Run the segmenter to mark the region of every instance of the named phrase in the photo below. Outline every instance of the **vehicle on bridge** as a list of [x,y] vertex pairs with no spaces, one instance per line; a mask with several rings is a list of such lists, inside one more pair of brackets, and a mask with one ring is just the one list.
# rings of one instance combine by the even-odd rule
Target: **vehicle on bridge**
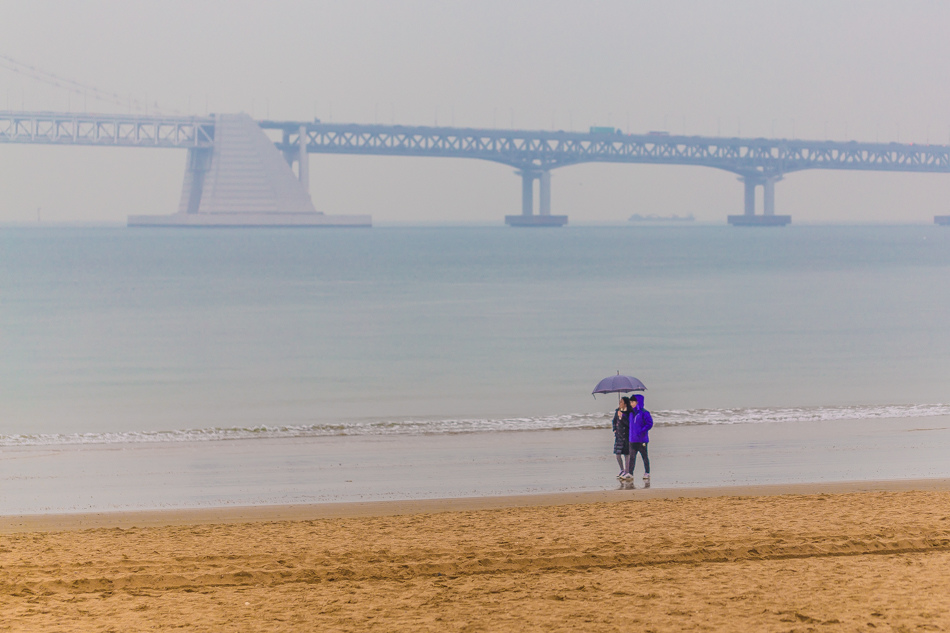
[[607,126],[592,126],[588,129],[590,134],[621,134],[620,130],[616,128]]

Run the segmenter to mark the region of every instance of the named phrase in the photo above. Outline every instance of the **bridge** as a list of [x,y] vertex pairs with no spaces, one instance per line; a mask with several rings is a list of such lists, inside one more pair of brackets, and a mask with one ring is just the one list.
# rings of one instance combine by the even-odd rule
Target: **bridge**
[[[592,128],[590,133],[387,125],[339,124],[319,122],[253,121],[246,115],[217,115],[213,117],[170,117],[85,115],[69,113],[0,112],[0,143],[34,143],[186,148],[189,152],[179,216],[219,213],[223,225],[234,220],[228,213],[266,213],[269,220],[294,222],[293,213],[314,213],[308,191],[308,153],[331,154],[465,158],[492,161],[514,167],[522,179],[522,214],[506,216],[506,223],[516,226],[556,226],[566,223],[567,217],[550,214],[550,173],[553,169],[591,162],[708,166],[737,174],[744,186],[744,213],[727,217],[731,225],[786,225],[791,217],[775,214],[775,184],[787,174],[808,169],[836,169],[901,172],[950,173],[950,146],[910,144],[732,138],[672,135],[660,132],[627,135],[613,128]],[[755,196],[758,186],[763,187],[763,213],[756,214]],[[539,212],[535,214],[534,181],[539,181]],[[949,216],[936,216],[937,223],[950,223]],[[283,161],[278,165],[273,159],[282,155]],[[263,190],[279,191],[276,197]],[[297,184],[287,184],[291,176]]]

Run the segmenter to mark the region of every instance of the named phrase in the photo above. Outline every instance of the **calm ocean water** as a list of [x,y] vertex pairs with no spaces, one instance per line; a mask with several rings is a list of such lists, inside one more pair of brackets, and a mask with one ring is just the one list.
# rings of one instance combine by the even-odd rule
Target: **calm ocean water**
[[375,228],[367,230],[137,230],[122,228],[0,228],[0,445],[146,441],[150,442],[306,435],[429,433],[599,427],[614,404],[613,397],[590,397],[595,382],[617,370],[637,376],[648,385],[647,403],[660,424],[717,424],[950,415],[950,229],[934,226],[794,226],[772,230],[709,226],[525,229],[501,228]]

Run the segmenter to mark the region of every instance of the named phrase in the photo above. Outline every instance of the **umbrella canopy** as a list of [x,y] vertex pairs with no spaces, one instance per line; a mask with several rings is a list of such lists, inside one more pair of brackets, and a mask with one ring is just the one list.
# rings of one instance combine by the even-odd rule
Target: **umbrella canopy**
[[631,376],[620,375],[618,371],[618,375],[607,377],[600,381],[592,392],[594,394],[616,393],[647,390],[645,386],[639,379]]

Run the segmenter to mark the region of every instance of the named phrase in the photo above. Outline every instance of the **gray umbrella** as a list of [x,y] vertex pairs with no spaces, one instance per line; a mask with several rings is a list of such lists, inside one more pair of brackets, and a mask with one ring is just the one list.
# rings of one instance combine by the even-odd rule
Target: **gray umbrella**
[[618,370],[617,375],[607,377],[600,381],[592,392],[592,394],[620,393],[624,392],[641,391],[647,390],[645,386],[639,379],[631,376],[620,375]]

